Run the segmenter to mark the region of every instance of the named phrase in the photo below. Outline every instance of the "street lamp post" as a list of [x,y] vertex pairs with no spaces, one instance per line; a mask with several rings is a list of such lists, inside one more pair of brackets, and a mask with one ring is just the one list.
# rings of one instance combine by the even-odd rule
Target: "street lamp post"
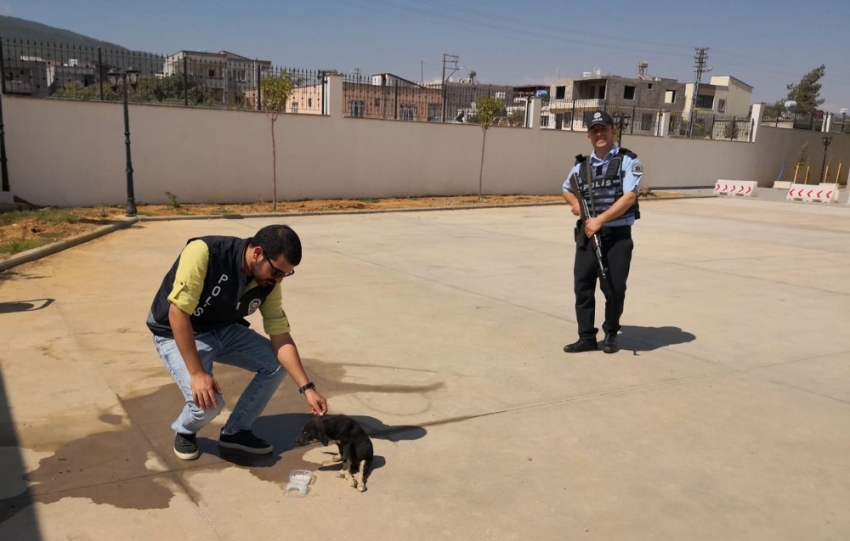
[[824,147],[824,151],[822,163],[821,178],[821,182],[826,182],[825,176],[825,172],[826,160],[827,149],[830,144],[832,140],[832,135],[823,135],[822,140]]
[[123,104],[125,135],[126,159],[126,170],[127,196],[126,215],[131,217],[136,216],[137,211],[134,194],[133,175],[133,170],[131,156],[131,147],[129,125],[128,92],[128,84],[135,90],[138,82],[139,71],[130,67],[123,71],[116,68],[110,69],[107,75],[111,86],[116,93],[119,86],[123,86]]
[[[2,111],[2,98],[0,98],[0,176],[2,176],[2,192],[10,193],[10,189],[5,142],[5,132]],[[3,92],[0,92],[1,96]]]

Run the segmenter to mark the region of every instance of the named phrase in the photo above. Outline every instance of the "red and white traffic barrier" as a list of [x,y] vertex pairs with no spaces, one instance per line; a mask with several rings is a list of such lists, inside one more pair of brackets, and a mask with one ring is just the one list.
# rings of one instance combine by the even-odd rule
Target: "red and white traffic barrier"
[[793,201],[798,200],[808,202],[820,202],[825,203],[838,202],[839,191],[837,186],[830,184],[813,185],[797,184],[792,184],[786,196],[786,200]]
[[715,194],[739,195],[745,197],[753,197],[757,191],[757,181],[724,180],[720,179],[716,183],[714,190]]

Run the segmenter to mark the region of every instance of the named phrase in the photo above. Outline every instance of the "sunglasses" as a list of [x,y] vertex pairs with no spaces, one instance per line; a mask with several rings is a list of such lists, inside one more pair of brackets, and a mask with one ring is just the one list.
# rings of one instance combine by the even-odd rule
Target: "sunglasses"
[[289,272],[285,272],[275,267],[272,263],[270,259],[265,258],[272,270],[272,276],[275,278],[280,278],[282,279],[291,276],[295,273],[294,269]]

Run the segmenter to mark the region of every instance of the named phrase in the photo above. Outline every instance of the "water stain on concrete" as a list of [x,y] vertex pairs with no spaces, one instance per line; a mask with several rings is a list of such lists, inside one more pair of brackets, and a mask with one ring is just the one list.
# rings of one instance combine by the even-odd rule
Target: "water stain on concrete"
[[[302,459],[308,448],[295,448],[294,441],[304,424],[312,417],[307,403],[287,377],[254,426],[254,431],[274,445],[274,453],[257,458],[236,453],[221,453],[216,443],[219,429],[226,419],[223,415],[199,433],[198,442],[202,455],[197,461],[181,461],[172,452],[174,435],[170,425],[184,406],[183,396],[172,383],[138,395],[119,398],[132,423],[126,429],[115,431],[125,417],[106,410],[98,417],[111,430],[91,434],[62,446],[55,454],[41,460],[37,469],[23,476],[33,485],[28,493],[0,501],[0,524],[34,501],[52,503],[69,496],[89,498],[95,503],[130,509],[166,509],[174,493],[164,484],[157,481],[157,477],[174,474],[176,480],[197,503],[204,497],[192,489],[190,483],[183,482],[180,473],[236,466],[245,468],[259,480],[285,484],[291,469],[314,469],[317,465]],[[345,366],[304,358],[305,367],[325,399],[358,392],[403,393],[429,393],[444,385],[440,382],[423,385],[362,384],[342,381],[346,374]],[[233,407],[253,375],[246,371],[223,365],[215,365],[215,376],[223,390],[228,407]],[[417,439],[425,435],[425,430],[416,426],[391,427],[372,417],[356,417],[373,437],[389,439]],[[150,452],[156,452],[172,473],[152,472],[145,467]],[[2,432],[15,429],[9,424],[0,427],[0,441],[6,440]],[[132,491],[126,487],[132,482]]]

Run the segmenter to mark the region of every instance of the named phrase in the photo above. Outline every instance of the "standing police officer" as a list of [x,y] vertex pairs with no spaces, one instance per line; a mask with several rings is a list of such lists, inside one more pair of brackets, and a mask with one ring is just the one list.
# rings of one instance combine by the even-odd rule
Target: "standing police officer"
[[[579,340],[564,347],[565,352],[571,353],[598,350],[597,329],[595,325],[595,296],[597,276],[605,297],[605,319],[602,328],[605,333],[603,348],[604,353],[614,353],[619,350],[616,339],[624,306],[626,288],[633,248],[631,226],[639,217],[638,192],[643,170],[638,155],[615,144],[613,119],[605,111],[596,111],[592,116],[588,128],[588,136],[594,151],[589,157],[579,156],[563,186],[563,196],[571,206],[573,215],[580,216],[579,197],[584,197],[593,215],[587,219],[581,232],[581,219],[576,229],[576,250],[574,268],[575,303]],[[591,243],[586,240],[597,234],[602,246],[602,259],[608,270],[606,277],[602,278],[596,256]],[[590,160],[589,182],[583,178],[581,168],[586,167],[585,160]],[[581,194],[573,193],[570,180],[574,175]]]

